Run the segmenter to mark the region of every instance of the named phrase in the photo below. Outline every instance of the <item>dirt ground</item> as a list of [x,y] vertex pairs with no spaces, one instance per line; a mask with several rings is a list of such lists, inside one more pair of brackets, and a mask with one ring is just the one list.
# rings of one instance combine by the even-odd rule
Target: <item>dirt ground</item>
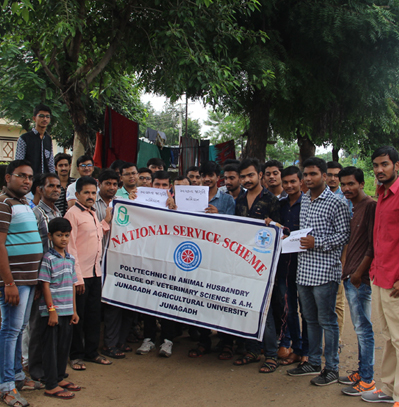
[[[173,354],[171,358],[160,358],[155,350],[149,354],[140,356],[130,352],[124,360],[113,360],[112,366],[101,366],[89,363],[85,372],[72,371],[68,366],[69,379],[83,387],[82,391],[76,393],[75,399],[66,401],[44,397],[43,391],[23,391],[23,395],[34,407],[79,406],[121,406],[125,407],[158,406],[162,407],[187,406],[194,407],[229,406],[261,406],[265,405],[297,407],[330,407],[339,405],[347,407],[365,405],[359,397],[342,396],[340,390],[343,386],[339,384],[322,387],[313,386],[309,382],[312,376],[295,378],[287,375],[286,371],[294,366],[280,367],[274,374],[260,374],[256,364],[239,367],[234,366],[231,361],[219,361],[215,352],[198,359],[187,358],[187,352],[196,345],[185,335],[174,340]],[[340,374],[344,375],[346,371],[357,368],[357,342],[346,303],[345,329],[343,339],[344,345],[340,358]],[[375,379],[380,387],[380,364],[382,353],[382,341],[379,324],[375,322],[374,329],[376,340],[376,356]],[[140,345],[133,344],[133,351]],[[217,337],[213,336],[214,345],[217,341]],[[372,320],[376,322],[374,311]]]

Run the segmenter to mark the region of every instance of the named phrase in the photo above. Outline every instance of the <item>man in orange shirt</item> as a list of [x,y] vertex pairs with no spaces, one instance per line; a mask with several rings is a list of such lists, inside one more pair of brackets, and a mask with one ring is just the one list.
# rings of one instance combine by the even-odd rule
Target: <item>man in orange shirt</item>
[[102,254],[102,244],[103,232],[108,231],[111,218],[111,208],[107,208],[105,220],[99,221],[93,208],[97,194],[97,181],[91,177],[80,177],[76,183],[76,196],[77,200],[74,206],[69,209],[65,216],[71,223],[72,229],[68,250],[75,258],[75,269],[78,280],[76,288],[76,302],[77,312],[80,318],[79,323],[74,326],[72,344],[70,353],[71,367],[75,370],[86,370],[83,360],[99,364],[108,365],[112,363],[98,353],[100,334],[101,312],[101,276],[100,261]]

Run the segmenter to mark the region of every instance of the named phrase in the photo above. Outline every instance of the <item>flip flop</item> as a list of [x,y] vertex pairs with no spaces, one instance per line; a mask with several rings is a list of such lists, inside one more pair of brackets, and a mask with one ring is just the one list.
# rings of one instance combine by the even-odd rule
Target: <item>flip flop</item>
[[[73,360],[70,360],[70,365],[73,370],[78,371],[85,371],[86,369],[86,367],[84,361],[81,359],[77,359]],[[73,367],[75,366],[80,366],[79,368]]]
[[75,394],[71,394],[67,396],[62,396],[62,394],[70,393],[69,391],[65,390],[61,390],[54,393],[50,393],[46,392],[44,394],[45,396],[55,398],[69,400],[67,399],[71,399],[75,397]]
[[68,384],[62,385],[58,385],[61,387],[66,390],[73,391],[80,391],[81,389],[81,387],[71,382],[66,383]]
[[[98,355],[94,358],[84,358],[85,361],[102,365],[111,365],[112,363],[112,362],[108,360],[104,357],[100,355]],[[103,363],[103,361],[106,361],[106,363]]]
[[45,388],[45,385],[39,381],[36,381],[32,379],[28,379],[26,376],[25,379],[20,381],[16,381],[15,383],[18,391],[25,390],[40,390]]

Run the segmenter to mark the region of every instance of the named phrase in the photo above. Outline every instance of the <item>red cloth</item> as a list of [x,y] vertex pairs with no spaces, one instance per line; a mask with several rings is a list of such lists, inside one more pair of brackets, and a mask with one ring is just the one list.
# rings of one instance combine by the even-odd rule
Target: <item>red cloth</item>
[[399,246],[399,218],[398,214],[399,210],[399,177],[388,190],[386,196],[384,196],[385,187],[381,186],[378,191],[379,196],[376,208],[374,228],[374,259],[370,269],[370,277],[375,285],[385,289],[391,289],[394,283],[399,280],[399,263],[397,255],[397,251]]
[[236,158],[235,151],[235,147],[234,140],[231,140],[226,142],[215,145],[215,149],[217,154],[216,160],[220,165],[224,164],[225,160],[230,159],[234,159]]
[[135,122],[125,117],[108,107],[107,108],[105,114],[105,134],[97,133],[96,145],[94,157],[94,164],[101,168],[108,168],[112,162],[118,159],[130,162],[136,163],[137,157],[138,131],[138,123]]

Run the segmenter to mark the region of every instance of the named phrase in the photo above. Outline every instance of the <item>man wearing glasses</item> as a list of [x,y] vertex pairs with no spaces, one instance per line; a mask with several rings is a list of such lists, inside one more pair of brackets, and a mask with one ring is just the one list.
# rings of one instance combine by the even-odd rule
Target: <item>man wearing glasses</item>
[[116,192],[116,197],[120,197],[125,199],[129,199],[129,196],[136,186],[138,179],[138,173],[137,169],[136,164],[130,163],[125,163],[120,167],[121,179],[124,185]]
[[152,174],[151,170],[145,167],[138,169],[138,176],[137,187],[151,187],[152,185]]
[[[87,176],[91,176],[94,170],[94,163],[92,157],[86,155],[82,155],[77,160],[77,169],[79,173],[80,177]],[[68,209],[72,207],[75,203],[77,201],[76,196],[76,181],[69,185],[67,189],[66,198],[68,205]]]
[[24,134],[18,139],[15,158],[17,160],[28,160],[31,164],[34,174],[51,173],[55,173],[54,159],[53,155],[52,142],[50,135],[46,131],[47,127],[50,123],[51,117],[51,108],[42,104],[40,104],[35,107],[33,114],[33,119],[35,123],[35,127],[31,131]]
[[28,322],[37,282],[38,269],[43,253],[43,247],[35,216],[24,197],[31,190],[33,178],[33,169],[27,160],[15,160],[8,165],[5,177],[6,185],[0,195],[0,304],[2,319],[0,335],[0,391],[6,404],[11,405],[28,405],[27,401],[21,396],[18,390],[24,388],[39,389],[44,387],[40,384],[26,377],[21,365],[22,347],[22,333]]

